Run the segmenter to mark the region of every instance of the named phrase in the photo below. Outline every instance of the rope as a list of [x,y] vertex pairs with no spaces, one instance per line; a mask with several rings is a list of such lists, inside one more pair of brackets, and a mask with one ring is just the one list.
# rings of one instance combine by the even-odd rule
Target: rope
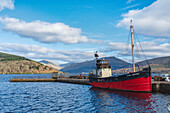
[[[130,30],[129,28],[129,31],[128,38],[124,52],[128,52],[126,53],[128,54],[129,48],[128,47],[130,39],[130,32],[131,34]],[[125,59],[128,60],[128,57],[127,59],[128,55],[127,55],[126,54]],[[129,63],[127,67],[129,67],[129,69],[131,65]],[[123,66],[122,65],[122,67],[123,67]]]
[[[146,61],[148,65],[149,66],[150,66],[147,58],[146,59],[146,55],[145,55],[142,47],[139,40],[137,35],[136,34],[136,38],[139,43],[139,45],[143,54]],[[135,33],[135,30],[134,31]]]

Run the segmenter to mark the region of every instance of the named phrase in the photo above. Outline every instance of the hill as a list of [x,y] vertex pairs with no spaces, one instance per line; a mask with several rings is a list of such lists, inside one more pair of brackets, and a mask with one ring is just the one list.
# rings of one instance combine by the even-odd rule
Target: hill
[[[170,56],[165,56],[167,57],[161,57],[150,59],[149,58],[148,62],[151,66],[153,72],[170,72]],[[140,67],[141,66],[147,65],[146,61],[142,61],[137,63]]]
[[[65,67],[60,70],[64,72],[75,73],[89,72],[93,69],[95,69],[95,60],[90,60],[92,61],[87,61],[80,63],[73,63],[69,65],[68,65]],[[111,57],[104,57],[104,59],[109,60],[109,64],[111,65],[112,69],[117,69],[125,67],[130,64],[126,62],[113,56]]]
[[64,67],[74,63],[75,62],[71,62],[67,63],[58,65],[62,68],[64,68]]
[[61,67],[49,60],[41,60],[43,61],[38,61],[41,63],[48,66],[58,70],[62,69],[61,68]]
[[0,52],[0,74],[14,74],[14,73],[18,74],[25,73],[23,74],[30,73],[51,73],[55,71],[59,71],[51,67],[47,66],[44,65],[38,62],[28,59],[27,58],[15,55],[8,54]]
[[23,60],[27,60],[31,61],[31,60],[24,57],[19,56],[5,53],[0,52],[0,61],[16,61]]
[[[169,64],[170,64],[170,56],[165,56],[167,57],[159,57],[151,59],[148,60],[149,65],[150,64],[154,64],[165,65],[165,66]],[[147,62],[146,61],[142,61],[137,63],[139,65],[147,65]]]

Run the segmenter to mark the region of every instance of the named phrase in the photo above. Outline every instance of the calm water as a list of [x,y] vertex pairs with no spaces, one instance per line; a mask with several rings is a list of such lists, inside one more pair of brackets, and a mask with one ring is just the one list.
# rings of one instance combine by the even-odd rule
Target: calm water
[[[108,112],[155,112],[168,113],[167,104],[170,103],[170,95],[166,94],[139,93],[118,92],[114,91],[97,89],[91,88],[91,86],[73,84],[61,83],[52,82],[40,83],[9,83],[10,78],[13,78],[17,76],[22,76],[20,75],[0,75],[0,112],[57,112],[65,112],[63,113],[70,112],[99,112],[103,113]],[[34,74],[32,75],[23,75],[26,76],[32,76],[36,77],[43,76],[46,78],[52,76],[47,74],[42,75]]]

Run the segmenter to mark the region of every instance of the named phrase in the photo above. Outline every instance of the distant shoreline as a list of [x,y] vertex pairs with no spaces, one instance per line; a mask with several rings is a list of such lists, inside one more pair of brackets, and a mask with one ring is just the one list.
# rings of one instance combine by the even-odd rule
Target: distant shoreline
[[1,74],[52,74],[54,72],[50,72],[48,73],[0,73]]

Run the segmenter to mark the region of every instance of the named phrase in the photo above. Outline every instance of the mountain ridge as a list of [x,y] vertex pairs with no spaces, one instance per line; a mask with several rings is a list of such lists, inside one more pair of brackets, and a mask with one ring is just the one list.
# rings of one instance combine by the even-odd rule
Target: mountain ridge
[[45,59],[45,60],[38,61],[41,63],[50,67],[54,68],[58,70],[62,69],[61,68],[60,66],[49,60]]
[[[86,61],[79,63],[74,63],[65,67],[62,69],[60,70],[64,72],[75,73],[89,72],[93,69],[95,69],[95,60],[90,60],[92,61]],[[160,57],[149,59],[148,62],[151,66],[151,68],[155,71],[160,70],[158,71],[165,70],[170,70],[170,56],[163,56],[165,57]],[[104,59],[109,60],[109,64],[112,68],[112,70],[118,70],[124,68],[130,68],[128,67],[133,65],[132,64],[124,61],[120,59],[113,56],[109,57],[104,57]],[[144,66],[148,65],[146,61],[146,60],[142,61],[135,63],[140,66]]]
[[[65,67],[61,69],[61,71],[66,72],[74,73],[89,72],[93,69],[95,68],[95,60],[89,60],[91,61],[86,61],[79,63],[75,63],[68,65]],[[130,64],[126,62],[113,56],[111,57],[104,57],[104,59],[109,60],[109,64],[113,65],[112,66],[112,69],[118,69],[128,65]]]
[[67,63],[58,65],[62,68],[64,68],[64,67],[74,63],[75,62],[71,62]]
[[165,56],[163,57],[158,57],[150,59],[143,61],[137,62],[138,65],[146,65],[148,60],[149,65],[150,64],[165,64],[169,62],[170,62],[170,56]]

